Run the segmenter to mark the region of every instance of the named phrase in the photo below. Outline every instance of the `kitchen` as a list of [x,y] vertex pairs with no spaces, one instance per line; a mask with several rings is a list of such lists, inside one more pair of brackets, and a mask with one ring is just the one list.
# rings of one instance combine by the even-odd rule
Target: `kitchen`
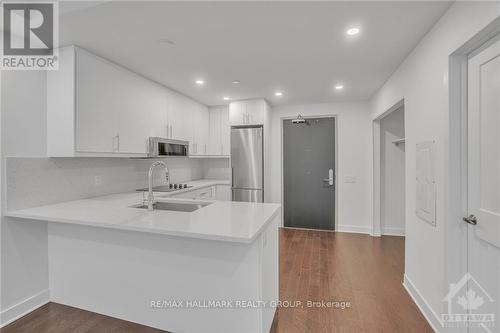
[[[451,89],[458,86],[449,65],[451,55],[469,50],[499,31],[498,3],[434,1],[310,2],[50,1],[27,3],[1,3],[9,26],[2,31],[3,59],[9,59],[6,50],[52,42],[40,59],[55,59],[56,68],[5,68],[1,70],[1,128],[0,328],[7,333],[110,332],[364,332],[441,332],[443,323],[435,319],[448,309],[442,305],[449,284],[468,272],[456,254],[465,231],[474,242],[474,217],[459,218],[461,229],[447,220],[447,185],[445,157],[450,145],[467,140],[450,140],[444,130],[454,118],[447,104]],[[500,294],[495,282],[500,270],[476,267],[476,277],[495,300]],[[469,247],[469,253],[486,255],[495,263],[498,252]],[[53,32],[48,42],[42,28],[53,17]],[[421,157],[421,146],[433,153]],[[496,314],[499,310],[495,302],[488,310]],[[422,171],[422,164],[435,166]]]
[[[48,226],[48,248],[50,295],[52,301],[174,331],[269,331],[274,317],[275,306],[241,311],[241,316],[235,316],[233,309],[219,309],[216,316],[209,311],[176,310],[175,316],[167,316],[161,311],[152,312],[146,305],[157,297],[176,299],[211,299],[278,301],[278,283],[277,279],[279,204],[263,204],[265,166],[263,130],[270,106],[263,100],[233,102],[227,107],[208,108],[111,62],[78,47],[70,46],[59,50],[59,70],[47,73],[47,155],[64,170],[67,159],[120,158],[142,166],[147,174],[147,188],[137,185],[135,193],[114,194],[73,201],[39,206],[6,212],[7,217],[50,222]],[[176,162],[182,170],[186,164],[199,164],[202,158],[224,169],[220,179],[205,179],[182,181],[176,173]],[[124,292],[133,281],[133,285],[148,286],[150,293],[142,289],[138,299]],[[94,188],[103,187],[102,180],[106,175],[93,176]],[[228,178],[227,166],[231,154],[232,181]],[[113,270],[105,274],[101,267],[109,267]],[[90,294],[95,294],[94,303],[87,298]],[[158,266],[157,262],[170,262],[165,266]],[[242,148],[254,142],[249,151]],[[41,192],[54,187],[41,186]],[[126,257],[121,270],[118,263]],[[69,268],[68,262],[74,262],[75,268]],[[219,262],[222,252],[226,261]],[[138,235],[123,232],[142,232]],[[8,182],[15,179],[8,174]],[[250,160],[255,163],[248,169]],[[144,109],[150,114],[145,118]],[[158,271],[155,266],[165,269]]]

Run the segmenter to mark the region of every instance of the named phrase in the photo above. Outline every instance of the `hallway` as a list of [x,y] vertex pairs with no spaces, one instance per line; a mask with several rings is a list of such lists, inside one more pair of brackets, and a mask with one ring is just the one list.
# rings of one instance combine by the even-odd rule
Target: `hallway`
[[[290,229],[280,229],[280,300],[302,301],[302,307],[280,309],[274,323],[273,333],[316,332],[432,332],[432,330],[402,285],[404,266],[404,238],[388,236],[377,238],[366,235]],[[312,308],[307,306],[307,300],[318,301],[327,301],[350,302],[350,307],[340,308]]]

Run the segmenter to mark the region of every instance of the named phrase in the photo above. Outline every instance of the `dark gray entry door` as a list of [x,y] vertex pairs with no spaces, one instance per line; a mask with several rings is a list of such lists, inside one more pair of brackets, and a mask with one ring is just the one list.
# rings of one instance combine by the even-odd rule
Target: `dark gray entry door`
[[307,120],[309,124],[293,124],[291,120],[283,120],[283,140],[284,198],[284,226],[315,229],[334,230],[335,224],[335,118],[314,118]]

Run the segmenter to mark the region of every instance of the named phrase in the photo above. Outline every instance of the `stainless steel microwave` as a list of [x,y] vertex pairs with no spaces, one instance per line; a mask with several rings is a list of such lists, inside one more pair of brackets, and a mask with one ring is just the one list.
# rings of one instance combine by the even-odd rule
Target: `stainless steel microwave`
[[178,156],[189,156],[189,142],[187,141],[167,139],[158,137],[150,137],[148,144],[148,157],[155,157]]

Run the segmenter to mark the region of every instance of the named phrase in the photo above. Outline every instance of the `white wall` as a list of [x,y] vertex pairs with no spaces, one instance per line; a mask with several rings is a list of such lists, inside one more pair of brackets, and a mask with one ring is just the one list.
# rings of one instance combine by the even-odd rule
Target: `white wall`
[[[450,54],[465,43],[499,15],[500,7],[499,2],[455,2],[384,85],[371,101],[372,118],[375,119],[404,97],[406,112],[406,227],[405,268],[406,280],[427,316],[437,325],[436,319],[444,310],[443,298],[450,283],[456,281],[462,273],[459,268],[449,270],[447,266],[459,252],[446,250],[451,246],[449,238],[454,229],[459,228],[457,221],[446,220],[446,197],[448,171],[446,167],[448,151],[449,121],[450,114],[448,76]],[[415,215],[415,146],[418,141],[436,140],[437,222],[435,227],[420,220]]]
[[2,87],[2,115],[4,127],[3,140],[4,138],[4,156],[46,156],[46,74],[42,71],[4,71],[2,78],[3,82]]
[[[0,228],[1,232],[1,271],[0,324],[27,311],[33,306],[33,302],[38,303],[48,300],[48,266],[47,243],[47,224],[34,222],[23,221],[18,224],[16,220],[2,217]],[[45,117],[45,97],[44,73],[35,71],[3,71],[2,76],[1,90],[2,158],[2,170],[5,170],[5,157],[7,153],[14,154],[39,156],[45,154],[45,133],[40,122]],[[2,172],[2,209],[6,209],[6,198],[7,194],[5,172]]]
[[380,211],[381,233],[384,235],[404,235],[405,227],[405,144],[395,145],[393,141],[399,139],[404,138],[404,112],[402,108],[393,112],[380,120],[380,157],[381,165],[380,169],[381,173],[380,182]]
[[[371,121],[368,103],[361,102],[357,103],[335,103],[283,106],[274,108],[272,112],[272,137],[271,166],[272,170],[271,183],[271,194],[272,202],[282,203],[282,117],[296,117],[300,112],[304,117],[332,115],[337,117],[337,167],[337,195],[338,199],[337,216],[337,230],[369,233],[371,229],[371,177],[370,173],[371,167],[370,149],[371,139],[370,135]],[[345,183],[346,177],[355,177],[356,183]]]

